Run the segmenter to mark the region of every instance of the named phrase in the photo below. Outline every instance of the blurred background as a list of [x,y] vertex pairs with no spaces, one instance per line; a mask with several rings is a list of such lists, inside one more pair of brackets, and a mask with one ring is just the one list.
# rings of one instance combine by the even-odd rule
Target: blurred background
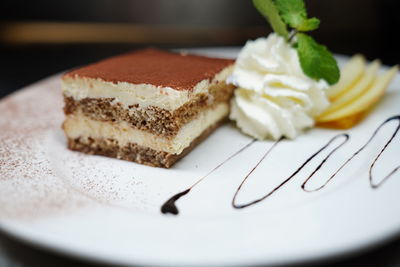
[[[250,0],[79,0],[57,1],[51,0],[1,0],[0,13],[0,97],[49,75],[77,66],[95,61],[102,58],[142,47],[151,46],[165,48],[222,46],[241,46],[249,39],[267,35],[270,31],[269,26],[253,7]],[[319,17],[322,22],[320,29],[313,33],[316,39],[330,48],[333,52],[350,55],[359,52],[370,58],[381,58],[385,64],[399,63],[400,53],[394,40],[395,30],[400,26],[397,11],[400,6],[400,1],[391,0],[306,0],[310,15]]]
[[[263,17],[254,9],[250,0],[70,0],[66,1],[48,0],[2,0],[0,10],[0,98],[20,88],[50,75],[113,55],[148,46],[168,48],[227,46],[242,46],[247,40],[267,35],[271,30]],[[385,64],[392,65],[400,62],[400,53],[396,40],[396,31],[400,25],[399,15],[400,1],[396,0],[306,0],[310,16],[316,16],[322,20],[321,27],[312,34],[319,42],[325,44],[335,53],[349,55],[362,52],[369,59],[380,58]],[[76,262],[24,245],[10,237],[0,233],[0,266],[47,266],[54,266],[63,263],[67,266],[77,266]],[[400,266],[400,239],[395,239],[391,243],[347,260],[332,264],[327,266],[347,265],[378,266]],[[9,256],[13,260],[4,260]]]

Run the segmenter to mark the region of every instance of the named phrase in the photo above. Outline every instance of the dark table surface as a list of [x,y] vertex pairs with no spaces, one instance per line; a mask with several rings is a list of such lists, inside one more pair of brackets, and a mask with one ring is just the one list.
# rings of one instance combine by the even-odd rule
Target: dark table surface
[[[0,267],[15,267],[36,266],[40,267],[55,266],[59,267],[68,266],[74,266],[78,267],[89,266],[111,266],[109,265],[99,264],[93,263],[59,254],[29,245],[17,240],[8,234],[0,233]],[[347,266],[354,266],[373,267],[377,266],[384,267],[395,267],[400,266],[400,238],[395,238],[395,239],[379,245],[366,251],[361,251],[356,254],[348,255],[317,262],[299,264],[295,266],[322,266],[326,267]]]
[[[137,47],[131,45],[107,46],[90,46],[80,45],[79,47],[68,45],[70,46],[44,47],[0,47],[0,98],[5,96],[29,84],[53,74],[106,57],[134,49]],[[98,265],[52,252],[29,245],[22,242],[5,233],[0,232],[0,267],[49,266],[100,266]],[[395,237],[385,243],[377,245],[365,251],[360,251],[356,254],[331,259],[321,262],[314,262],[313,265],[318,266],[400,266],[400,237]],[[307,266],[311,263],[303,264]]]

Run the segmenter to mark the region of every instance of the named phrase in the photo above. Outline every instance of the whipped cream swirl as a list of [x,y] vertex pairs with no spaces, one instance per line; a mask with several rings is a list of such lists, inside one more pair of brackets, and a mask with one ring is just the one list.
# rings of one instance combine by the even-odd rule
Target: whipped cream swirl
[[296,50],[283,38],[272,32],[267,38],[260,38],[254,41],[248,41],[239,54],[233,73],[228,79],[228,82],[238,87],[232,100],[230,118],[235,121],[240,129],[245,133],[257,139],[271,138],[276,140],[283,136],[292,139],[299,135],[304,129],[314,126],[314,118],[328,107],[330,103],[325,93],[328,84],[324,80],[316,81],[305,75],[301,68]]

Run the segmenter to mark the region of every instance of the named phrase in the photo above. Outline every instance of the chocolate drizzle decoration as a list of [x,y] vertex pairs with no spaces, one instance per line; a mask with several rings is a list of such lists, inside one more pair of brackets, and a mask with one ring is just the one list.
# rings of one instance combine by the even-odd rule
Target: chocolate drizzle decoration
[[176,215],[180,212],[179,211],[175,204],[175,202],[181,198],[183,196],[189,193],[191,189],[192,188],[189,188],[184,191],[180,192],[173,196],[163,204],[161,208],[161,212],[164,214],[168,213]]
[[253,172],[271,151],[281,140],[275,142],[273,146],[267,151],[261,159],[249,173],[245,177],[237,189],[232,200],[232,206],[237,209],[245,208],[260,202],[271,196],[271,195],[277,191],[282,187],[294,177],[309,163],[318,155],[326,149],[335,141],[343,137],[343,141],[330,152],[321,162],[309,176],[301,186],[304,191],[308,192],[312,192],[317,191],[321,189],[326,186],[333,176],[326,182],[323,185],[316,189],[310,190],[305,189],[305,186],[310,179],[317,173],[330,157],[350,139],[349,134],[338,134],[329,140],[327,144],[326,144],[305,161],[301,166],[280,184],[271,191],[265,195],[255,200],[245,204],[240,205],[236,204],[236,199],[242,187],[248,179]]
[[[373,181],[373,177],[372,173],[375,166],[380,157],[391,143],[398,133],[400,129],[400,115],[398,115],[389,118],[378,127],[373,134],[370,139],[365,146],[368,145],[377,134],[383,126],[391,121],[396,120],[398,124],[395,130],[390,138],[374,160],[370,167],[369,172],[369,180],[371,187],[375,189],[379,187],[385,182],[400,169],[400,165],[396,167],[385,176],[381,181],[381,182],[375,184]],[[363,147],[357,152],[359,152],[365,148]]]
[[248,207],[260,202],[271,196],[271,195],[277,191],[295,176],[310,162],[319,154],[330,146],[336,139],[343,139],[343,141],[330,152],[307,178],[300,187],[306,192],[315,192],[321,190],[351,161],[367,147],[377,135],[383,126],[392,121],[397,120],[398,125],[389,139],[378,155],[376,157],[370,166],[369,171],[369,180],[371,188],[376,189],[395,173],[400,169],[400,165],[395,168],[384,177],[381,182],[374,184],[372,172],[374,167],[383,153],[393,140],[400,130],[400,114],[389,118],[382,123],[373,133],[366,143],[353,154],[334,172],[324,184],[314,189],[306,189],[306,185],[310,180],[321,168],[329,159],[334,153],[349,141],[350,137],[348,133],[339,134],[330,139],[327,144],[326,144],[310,157],[291,175],[280,184],[267,194],[255,200],[245,204],[236,204],[236,199],[243,185],[252,173],[280,141],[277,141],[264,155],[251,171],[247,174],[242,182],[237,189],[231,203],[235,209],[240,209]]
[[192,188],[194,187],[223,165],[230,160],[252,145],[256,140],[254,139],[242,147],[223,161],[215,167],[209,172],[196,181],[195,183],[185,190],[173,196],[164,203],[161,208],[161,212],[164,214],[169,213],[175,215],[176,215],[180,212],[176,206],[175,202],[181,198],[183,196],[189,193]]
[[[309,193],[319,191],[328,185],[337,175],[346,166],[372,142],[384,126],[390,122],[397,121],[397,125],[389,139],[385,144],[373,161],[369,168],[369,182],[372,189],[375,189],[379,187],[384,183],[400,169],[400,165],[396,167],[383,177],[380,182],[375,183],[374,181],[373,172],[374,168],[385,151],[399,132],[400,130],[400,115],[396,115],[388,118],[376,128],[370,138],[355,152],[319,187],[312,189],[307,189],[306,187],[308,183],[321,168],[328,162],[332,155],[344,146],[350,139],[350,135],[346,133],[337,134],[333,137],[323,146],[313,154],[304,162],[293,173],[277,186],[263,196],[259,198],[244,204],[237,204],[236,200],[239,193],[242,188],[251,175],[273,150],[283,139],[283,138],[273,143],[267,150],[260,159],[248,173],[242,181],[235,192],[231,202],[232,207],[236,209],[242,209],[258,203],[266,199],[280,189],[293,178],[318,155],[332,146],[335,142],[340,141],[337,145],[333,147],[329,153],[322,160],[301,185],[302,190]],[[231,159],[240,153],[255,142],[257,140],[253,140],[233,154],[196,182],[192,186],[170,198],[161,208],[161,212],[164,213],[178,214],[178,210],[175,204],[176,201],[183,196],[189,193],[191,189],[216,170]]]

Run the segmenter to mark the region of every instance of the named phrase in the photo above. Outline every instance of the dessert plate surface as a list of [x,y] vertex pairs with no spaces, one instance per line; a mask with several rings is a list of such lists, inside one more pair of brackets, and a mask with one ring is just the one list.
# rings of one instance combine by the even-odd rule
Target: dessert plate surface
[[[395,172],[400,163],[400,134],[396,135],[372,168],[372,186],[369,178],[370,166],[398,128],[400,109],[400,75],[396,77],[385,96],[372,113],[359,125],[347,131],[314,128],[295,140],[253,142],[228,123],[219,129],[171,169],[160,169],[98,156],[89,156],[67,150],[66,141],[60,128],[63,118],[59,74],[25,88],[0,101],[0,229],[30,243],[67,254],[101,262],[121,264],[214,265],[278,264],[315,260],[353,252],[373,246],[400,233],[400,172]],[[180,213],[176,216],[159,212],[162,204],[175,194],[183,191],[204,177],[201,181],[175,203]],[[238,49],[198,49],[193,52],[212,55],[235,57]],[[377,128],[388,118],[392,118],[384,124],[365,148],[351,160],[330,180],[332,175],[367,142]],[[329,153],[328,161],[308,180],[303,190],[302,185]],[[331,140],[330,144],[301,168],[303,163]],[[247,207],[251,203],[262,198],[275,189],[274,193],[263,200]],[[321,190],[314,191],[329,181]]]

